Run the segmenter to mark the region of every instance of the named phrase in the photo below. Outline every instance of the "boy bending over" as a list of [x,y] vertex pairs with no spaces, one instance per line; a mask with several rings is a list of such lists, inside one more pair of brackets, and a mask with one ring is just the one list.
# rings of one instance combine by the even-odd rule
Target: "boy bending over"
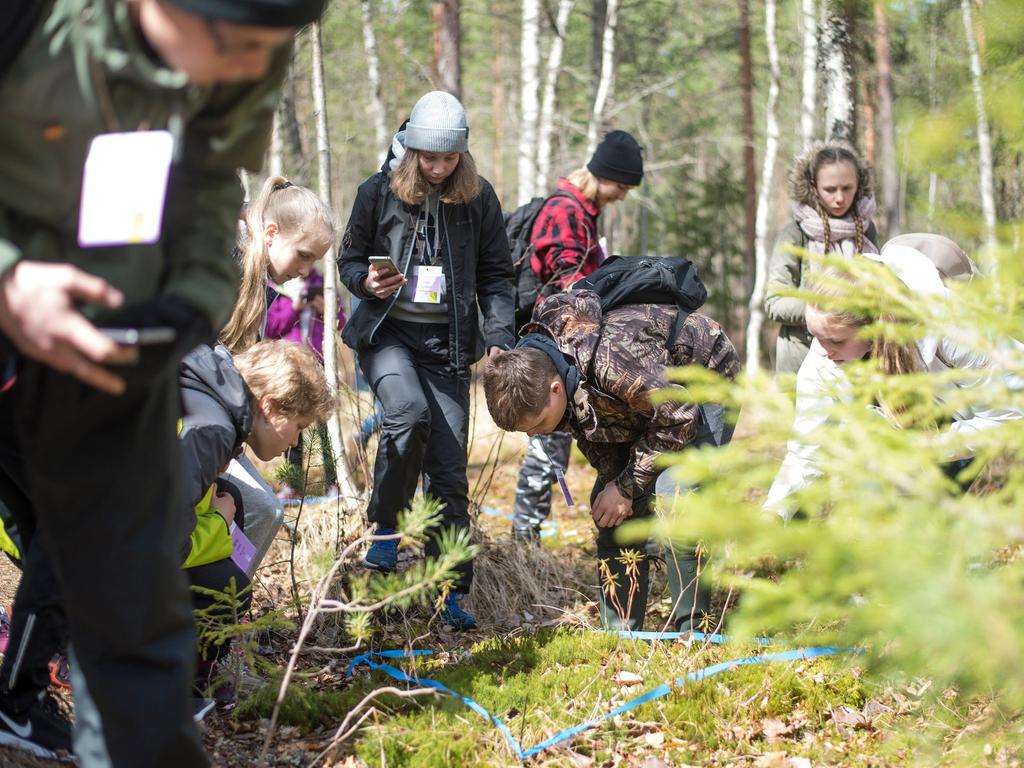
[[[647,601],[649,563],[645,549],[623,545],[617,529],[626,519],[651,516],[655,496],[670,497],[686,490],[655,465],[659,455],[693,446],[725,444],[733,432],[721,408],[672,400],[654,405],[649,395],[665,387],[685,391],[665,379],[666,366],[701,365],[732,380],[741,364],[733,345],[716,322],[696,312],[689,315],[670,344],[679,308],[670,305],[638,304],[617,307],[602,315],[598,294],[584,289],[553,296],[538,307],[515,349],[492,357],[484,373],[485,396],[492,418],[500,428],[535,435],[559,431],[571,432],[584,456],[599,473],[591,497],[592,516],[597,526],[597,552],[600,568],[602,624],[609,628],[642,629]],[[674,602],[673,617],[677,631],[698,629],[709,608],[709,591],[700,588],[698,555],[693,549],[668,552],[669,583]]]

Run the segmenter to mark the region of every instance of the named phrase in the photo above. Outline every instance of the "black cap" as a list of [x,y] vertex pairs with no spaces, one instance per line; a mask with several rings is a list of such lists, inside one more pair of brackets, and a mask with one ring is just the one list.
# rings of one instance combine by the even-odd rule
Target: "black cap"
[[643,177],[643,151],[632,135],[624,131],[617,130],[608,133],[596,149],[586,168],[595,176],[631,186],[639,186]]
[[241,25],[278,28],[285,27],[301,27],[318,20],[323,12],[326,0],[168,0],[173,4],[192,13],[207,18]]

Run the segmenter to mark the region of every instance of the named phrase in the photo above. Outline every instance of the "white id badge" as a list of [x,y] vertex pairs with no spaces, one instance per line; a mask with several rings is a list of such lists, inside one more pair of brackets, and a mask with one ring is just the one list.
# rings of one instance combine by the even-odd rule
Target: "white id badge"
[[156,242],[160,235],[167,185],[175,142],[170,132],[160,130],[102,134],[92,140],[84,168],[79,221],[78,243],[81,247],[119,245]]
[[413,271],[414,275],[414,293],[413,302],[418,303],[424,303],[437,304],[441,303],[444,287],[444,279],[443,268],[439,266],[415,266]]

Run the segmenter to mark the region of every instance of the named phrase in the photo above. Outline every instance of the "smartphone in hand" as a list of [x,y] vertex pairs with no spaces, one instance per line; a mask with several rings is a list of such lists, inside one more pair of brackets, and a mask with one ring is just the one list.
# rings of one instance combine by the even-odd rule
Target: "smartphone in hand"
[[401,272],[390,256],[371,256],[369,258],[369,263],[375,266],[383,273],[380,277],[386,277]]
[[146,346],[172,343],[176,337],[175,328],[160,326],[155,327],[133,328],[98,328],[101,333],[120,345],[129,346]]

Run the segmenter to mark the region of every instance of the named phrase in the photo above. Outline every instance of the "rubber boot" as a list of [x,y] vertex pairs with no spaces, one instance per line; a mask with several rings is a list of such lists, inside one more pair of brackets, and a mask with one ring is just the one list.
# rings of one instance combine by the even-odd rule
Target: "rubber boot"
[[[632,548],[624,548],[619,552],[598,553],[601,564],[598,571],[600,588],[599,609],[603,629],[640,631],[643,627],[649,586],[649,563],[645,551]],[[628,560],[636,556],[635,565],[631,565]],[[614,599],[610,599],[609,588],[614,592]]]
[[673,604],[672,619],[677,632],[703,631],[706,625],[705,617],[710,613],[710,590],[707,585],[701,583],[700,571],[703,564],[694,549],[690,549],[666,547],[665,554],[669,589]]

